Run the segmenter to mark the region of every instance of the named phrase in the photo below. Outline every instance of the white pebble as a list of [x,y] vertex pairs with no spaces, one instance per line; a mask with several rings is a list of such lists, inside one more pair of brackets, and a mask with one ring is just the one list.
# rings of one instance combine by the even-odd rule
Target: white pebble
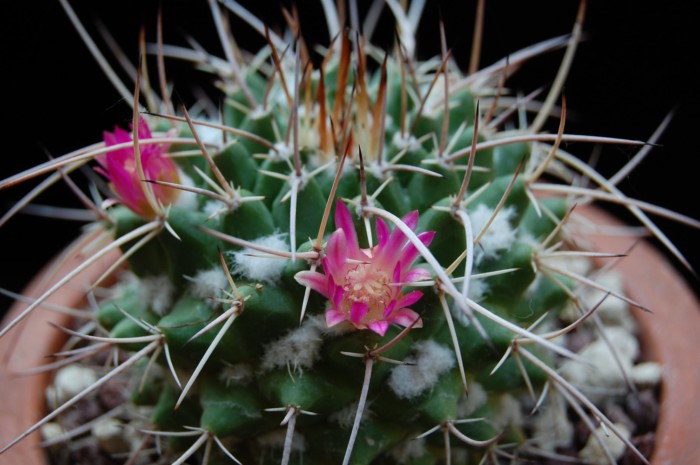
[[[605,451],[606,448],[616,461],[622,456],[626,448],[625,442],[611,431],[607,431],[600,426],[590,435],[585,446],[578,454],[579,458],[585,463],[593,465],[608,465],[610,461]],[[625,439],[629,439],[630,433],[627,427],[621,423],[615,423],[614,425]],[[601,442],[604,445],[605,449],[601,446]],[[596,435],[600,440],[596,440]]]
[[[607,326],[621,326],[633,333],[637,333],[637,325],[629,310],[629,305],[621,299],[612,295],[610,295],[602,301],[596,311],[602,322]],[[623,276],[615,271],[609,271],[596,276],[595,281],[604,288],[620,294],[624,294],[623,283]],[[598,289],[588,288],[583,294],[583,300],[587,307],[590,308],[598,304],[607,292]]]
[[79,365],[69,365],[58,370],[54,378],[53,389],[47,389],[47,397],[51,405],[61,405],[97,381],[98,377],[92,369]]
[[44,441],[48,442],[60,437],[65,434],[65,430],[63,428],[59,423],[55,422],[49,422],[41,427],[41,434]]
[[130,451],[130,443],[126,436],[124,429],[124,425],[118,420],[110,418],[96,423],[92,428],[92,434],[95,439],[98,446],[102,449],[111,454],[116,454]]
[[643,362],[634,366],[631,371],[631,375],[635,385],[641,388],[645,388],[657,386],[661,380],[663,369],[659,363],[655,362]]
[[[625,386],[625,379],[624,374],[613,355],[609,346],[603,339],[597,339],[577,354],[585,363],[572,360],[568,360],[562,364],[561,373],[567,380],[575,384],[611,388],[621,388]],[[639,350],[638,342],[635,336],[622,328],[612,327],[605,330],[611,344],[615,349],[622,367],[628,374],[632,367],[633,360],[638,356]]]
[[574,428],[567,415],[567,408],[564,399],[559,395],[554,396],[550,395],[547,402],[541,406],[538,413],[535,417],[533,438],[539,448],[543,450],[553,452],[560,447],[568,447],[572,442],[574,435]]

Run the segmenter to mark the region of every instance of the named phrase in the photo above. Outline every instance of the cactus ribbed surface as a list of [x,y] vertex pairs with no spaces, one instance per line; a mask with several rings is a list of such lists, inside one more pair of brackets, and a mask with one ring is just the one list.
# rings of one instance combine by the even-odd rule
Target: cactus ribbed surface
[[[148,113],[134,112],[134,126],[105,133],[104,146],[92,151],[97,171],[108,180],[112,197],[101,225],[123,251],[122,280],[96,310],[95,343],[115,346],[131,364],[129,404],[142,414],[138,420],[143,436],[157,435],[165,462],[222,464],[234,459],[245,464],[403,464],[476,463],[500,453],[518,457],[537,447],[543,417],[562,408],[561,397],[598,415],[555,371],[561,357],[575,357],[560,340],[564,338],[562,311],[579,310],[572,320],[588,318],[591,308],[576,298],[576,287],[590,282],[562,263],[560,251],[572,250],[569,222],[577,178],[584,174],[600,184],[593,171],[560,148],[560,143],[577,137],[540,131],[559,99],[557,87],[532,114],[503,88],[502,78],[530,56],[564,46],[572,53],[580,33],[580,17],[571,37],[551,40],[482,70],[460,71],[447,51],[425,62],[415,58],[415,34],[423,2],[412,2],[407,11],[396,1],[385,1],[397,22],[396,44],[389,52],[375,48],[364,36],[329,21],[333,41],[314,59],[303,40],[287,40],[261,28],[269,44],[254,55],[225,46],[226,60],[205,55],[198,63],[213,72],[223,93],[221,118],[170,111],[168,102]],[[215,25],[220,26],[222,7],[244,16],[236,2],[211,3]],[[331,2],[320,2],[330,18],[339,16]],[[563,101],[555,119],[565,120],[566,106]]]

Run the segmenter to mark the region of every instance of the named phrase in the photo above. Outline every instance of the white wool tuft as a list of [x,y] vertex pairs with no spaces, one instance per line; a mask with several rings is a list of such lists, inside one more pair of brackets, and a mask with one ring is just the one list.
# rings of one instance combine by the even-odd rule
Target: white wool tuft
[[222,293],[222,290],[228,288],[228,282],[225,274],[223,270],[220,266],[216,266],[208,270],[199,270],[194,277],[185,277],[191,282],[190,287],[190,291],[193,296],[205,299],[215,299],[221,297]]
[[[329,416],[329,420],[338,424],[343,429],[349,429],[353,426],[359,403],[357,402],[352,402],[338,411],[333,413]],[[365,407],[360,421],[361,423],[372,415],[369,408],[370,402],[368,401],[365,405]]]
[[[196,129],[198,136],[203,143],[213,145],[222,145],[224,137],[222,130],[214,127],[203,125],[198,125]],[[205,118],[204,121],[210,122],[215,124],[218,122]],[[223,152],[222,149],[219,153]]]
[[427,451],[424,438],[417,438],[406,440],[390,450],[391,457],[399,464],[406,464],[411,463],[425,455]]
[[[511,247],[516,237],[516,232],[512,227],[510,222],[515,212],[512,207],[505,207],[499,211],[495,218],[481,238],[479,244],[474,250],[474,263],[478,265],[482,261],[487,258],[495,258],[499,256],[500,251]],[[474,210],[469,213],[469,216],[475,237],[478,236],[487,224],[493,214],[493,210],[483,204],[479,204]]]
[[523,420],[521,404],[516,398],[509,394],[504,394],[498,398],[495,415],[491,419],[492,423],[498,428],[496,429],[504,430],[510,427],[520,428],[523,424]]
[[454,367],[455,361],[452,350],[431,340],[417,342],[413,347],[415,354],[413,358],[406,360],[416,363],[412,365],[399,365],[392,370],[388,383],[390,387],[399,398],[410,399],[414,398],[433,387],[441,374]]
[[228,210],[228,207],[224,203],[217,200],[210,200],[205,202],[202,208],[202,212],[206,214],[208,218],[209,217],[213,217]]
[[485,390],[481,384],[474,382],[468,385],[469,392],[468,396],[464,396],[460,401],[457,408],[458,416],[461,418],[466,418],[472,416],[480,408],[485,405],[488,400],[488,396]]
[[152,276],[141,278],[140,295],[141,299],[157,314],[162,316],[169,309],[172,304],[175,289],[169,278],[164,275],[159,276]]
[[320,351],[323,340],[322,336],[325,324],[322,316],[314,316],[306,319],[300,327],[290,331],[284,336],[268,345],[263,356],[262,365],[263,370],[270,370],[276,368],[288,367],[297,372],[301,372],[306,369],[311,368],[320,356]]
[[415,136],[408,134],[402,134],[399,130],[393,134],[392,143],[397,149],[402,150],[404,149],[409,150],[415,150],[419,145]]
[[[287,259],[283,258],[262,257],[259,251],[249,248],[231,253],[233,260],[232,272],[233,272],[253,281],[269,284],[274,284],[279,280],[283,271],[287,264]],[[286,234],[275,234],[264,237],[252,241],[253,244],[268,248],[285,252],[289,250],[289,246],[286,240]]]
[[244,386],[250,383],[253,379],[253,371],[250,365],[241,363],[242,364],[226,364],[223,369],[219,372],[218,376],[219,380],[224,382],[227,387],[234,385],[239,385]]

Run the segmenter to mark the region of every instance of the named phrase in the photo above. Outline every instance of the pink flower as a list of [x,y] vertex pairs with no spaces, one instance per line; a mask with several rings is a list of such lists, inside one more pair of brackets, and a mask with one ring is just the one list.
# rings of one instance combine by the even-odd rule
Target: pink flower
[[[379,218],[375,219],[378,244],[371,250],[360,249],[355,229],[348,208],[338,200],[335,215],[336,230],[329,239],[325,256],[322,261],[324,273],[313,271],[303,271],[296,274],[295,279],[301,284],[309,287],[330,300],[325,315],[329,327],[348,320],[356,329],[369,329],[383,337],[391,322],[406,327],[413,326],[422,327],[419,315],[408,307],[420,299],[424,293],[416,290],[402,294],[402,284],[429,278],[431,274],[424,268],[410,268],[420,254],[415,247],[397,227],[391,233],[385,222]],[[411,229],[415,231],[419,215],[415,210],[402,219]],[[429,245],[435,235],[434,231],[421,233],[417,236],[424,245]]]
[[[110,180],[112,190],[117,196],[120,202],[142,217],[150,218],[156,215],[147,199],[144,188],[150,188],[156,200],[165,205],[173,203],[179,194],[179,190],[155,184],[144,186],[138,174],[133,145],[101,154],[95,158],[100,166],[96,170]],[[155,180],[175,183],[179,182],[179,175],[175,163],[165,155],[168,146],[149,144],[140,144],[139,148],[143,170],[145,180]],[[107,147],[127,142],[133,142],[132,136],[124,130],[116,126],[114,132],[104,132],[104,140]],[[149,128],[144,119],[140,117],[138,125],[138,131],[139,141],[152,138]]]

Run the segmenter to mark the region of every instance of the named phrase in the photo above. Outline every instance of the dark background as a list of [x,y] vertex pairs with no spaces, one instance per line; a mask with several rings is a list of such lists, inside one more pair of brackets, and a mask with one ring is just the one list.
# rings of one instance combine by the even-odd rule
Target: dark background
[[[630,196],[658,204],[700,219],[698,184],[699,89],[700,77],[696,39],[700,8],[696,2],[590,1],[585,26],[587,40],[581,44],[565,89],[569,111],[566,132],[646,140],[670,110],[676,108],[673,122],[644,164],[619,186]],[[57,156],[101,140],[102,132],[131,119],[131,111],[105,78],[58,3],[52,2],[7,2],[1,7],[4,11],[2,48],[3,108],[3,152],[0,161],[0,179],[46,160],[46,152]],[[522,2],[488,0],[481,65],[487,65],[527,45],[571,31],[578,4],[574,1],[542,1]],[[0,287],[19,292],[34,273],[77,234],[81,225],[20,214],[0,230]],[[94,37],[96,20],[102,21],[133,62],[137,54],[138,28],[144,23],[149,40],[155,40],[156,1],[75,2],[71,4]],[[439,53],[437,26],[441,12],[445,22],[448,43],[462,69],[468,66],[475,1],[460,2],[459,8],[446,1],[429,1],[419,32],[419,56],[425,58]],[[206,2],[168,0],[163,3],[166,42],[184,43],[183,37],[188,33],[212,52],[222,57]],[[526,93],[554,80],[562,51],[534,60],[507,84]],[[700,270],[699,231],[659,219],[657,223],[679,247],[696,268]],[[303,32],[309,43],[328,41],[320,1],[298,1]],[[168,62],[167,72],[183,102],[192,103],[191,89],[194,82],[207,87],[208,77],[186,65]],[[635,154],[635,149],[607,145],[600,155],[599,169],[610,175]],[[284,24],[279,6],[293,2],[241,1],[248,8],[277,30]],[[239,43],[255,50],[264,42],[238,19],[231,17],[232,27]],[[81,206],[67,189],[58,186],[38,201],[54,205]],[[0,192],[0,212],[26,193],[29,187],[19,186]],[[565,148],[585,158],[594,150],[589,144],[570,144]],[[392,31],[386,6],[381,37],[390,42]],[[686,272],[685,276],[697,291],[698,279]],[[10,302],[0,297],[0,315]]]

